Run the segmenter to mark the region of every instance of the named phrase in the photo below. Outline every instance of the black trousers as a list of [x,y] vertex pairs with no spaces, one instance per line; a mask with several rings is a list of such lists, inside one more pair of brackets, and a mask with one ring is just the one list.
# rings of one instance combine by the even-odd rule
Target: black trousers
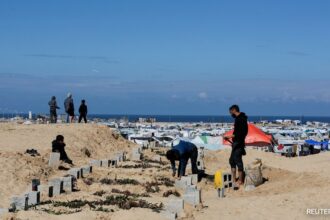
[[197,163],[198,155],[198,151],[197,147],[195,147],[190,158],[191,159],[192,173],[194,174],[198,174],[198,168]]
[[82,120],[83,118],[84,120],[84,122],[87,123],[87,115],[85,114],[80,114],[79,119],[79,124]]
[[191,160],[191,164],[192,174],[198,174],[198,168],[197,163],[198,155],[198,151],[197,147],[194,147],[192,151],[191,151],[189,155],[187,155],[186,162],[183,164],[179,163],[178,171],[178,176],[180,176],[180,175],[181,166],[185,166],[184,169],[184,173],[182,174],[181,175],[184,176],[185,174],[185,170],[187,165],[187,163],[189,159]]
[[55,111],[50,111],[50,123],[57,123],[57,112]]
[[246,154],[245,149],[245,148],[244,144],[234,143],[233,143],[231,155],[229,159],[229,161],[231,168],[236,168],[237,166],[238,171],[244,171],[244,167],[242,157]]

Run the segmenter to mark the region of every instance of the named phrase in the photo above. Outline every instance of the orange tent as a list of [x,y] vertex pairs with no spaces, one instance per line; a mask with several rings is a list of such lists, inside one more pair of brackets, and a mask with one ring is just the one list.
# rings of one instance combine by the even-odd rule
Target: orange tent
[[[255,146],[267,146],[271,144],[272,142],[272,136],[270,135],[265,134],[265,133],[253,124],[248,124],[248,134],[245,140],[246,145]],[[233,130],[232,130],[225,133],[224,136],[231,135],[233,134]],[[231,145],[231,143],[226,140],[224,140],[223,143],[225,145]]]

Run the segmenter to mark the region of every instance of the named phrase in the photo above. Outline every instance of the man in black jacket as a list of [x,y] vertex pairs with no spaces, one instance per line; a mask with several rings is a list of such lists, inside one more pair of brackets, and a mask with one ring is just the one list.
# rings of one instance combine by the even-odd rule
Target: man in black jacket
[[245,139],[248,133],[248,128],[247,117],[245,113],[241,112],[240,111],[239,106],[235,105],[234,105],[229,108],[229,110],[231,115],[235,120],[234,126],[234,130],[233,134],[229,136],[225,136],[224,138],[228,140],[232,140],[232,150],[231,155],[229,161],[231,168],[232,172],[233,180],[236,181],[236,168],[237,166],[239,180],[236,182],[236,186],[242,185],[244,182],[244,167],[243,163],[242,156],[246,155],[245,148]]
[[87,113],[88,111],[86,103],[85,105],[85,100],[83,100],[82,99],[81,104],[79,108],[79,115],[80,113],[79,118],[79,124],[83,118],[84,120],[84,122],[87,123]]
[[62,135],[58,135],[54,141],[52,143],[52,152],[56,152],[60,153],[60,160],[61,160],[66,163],[71,164],[72,164],[72,161],[68,156],[65,150],[66,143],[65,145],[64,141],[64,137]]

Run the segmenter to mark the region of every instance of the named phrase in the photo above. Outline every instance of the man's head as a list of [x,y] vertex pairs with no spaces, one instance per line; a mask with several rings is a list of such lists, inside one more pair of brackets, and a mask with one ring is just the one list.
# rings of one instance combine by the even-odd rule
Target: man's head
[[84,104],[85,104],[85,100],[82,100],[81,103]]
[[70,93],[68,93],[67,96],[68,98],[72,98],[72,94]]
[[54,96],[53,95],[51,99],[53,100],[56,100],[56,97]]
[[64,142],[64,136],[62,135],[57,135],[56,137],[56,141],[62,143]]
[[235,118],[240,114],[240,110],[238,105],[232,105],[229,109],[229,111],[232,117]]
[[171,149],[173,150],[168,150],[166,154],[167,159],[171,161],[177,160],[181,159],[180,158],[179,154],[177,150],[175,150]]

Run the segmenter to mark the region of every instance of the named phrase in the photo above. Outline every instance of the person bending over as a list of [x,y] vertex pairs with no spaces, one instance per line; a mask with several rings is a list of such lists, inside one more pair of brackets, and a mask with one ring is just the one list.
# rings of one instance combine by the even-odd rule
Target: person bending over
[[52,143],[52,152],[55,152],[60,153],[60,160],[61,160],[66,163],[71,164],[73,164],[71,159],[68,156],[65,150],[66,143],[65,145],[64,141],[64,137],[62,135],[58,135],[54,141]]
[[245,113],[241,112],[240,111],[239,106],[235,105],[234,105],[229,108],[229,109],[231,116],[235,119],[233,135],[225,136],[224,139],[228,140],[232,140],[232,148],[231,155],[229,161],[231,168],[233,179],[235,182],[236,180],[236,167],[237,167],[239,179],[238,180],[235,184],[238,188],[238,186],[243,184],[244,182],[244,167],[243,163],[242,156],[246,155],[245,146],[245,139],[248,133],[248,128],[247,117]]
[[176,174],[176,172],[175,161],[179,161],[178,174],[179,179],[180,177],[185,175],[186,167],[189,159],[191,160],[192,172],[194,174],[198,174],[197,161],[198,154],[198,150],[196,146],[192,143],[184,140],[180,140],[175,146],[174,144],[171,150],[167,151],[166,156],[168,160],[170,160],[173,172],[172,174],[174,178]]

